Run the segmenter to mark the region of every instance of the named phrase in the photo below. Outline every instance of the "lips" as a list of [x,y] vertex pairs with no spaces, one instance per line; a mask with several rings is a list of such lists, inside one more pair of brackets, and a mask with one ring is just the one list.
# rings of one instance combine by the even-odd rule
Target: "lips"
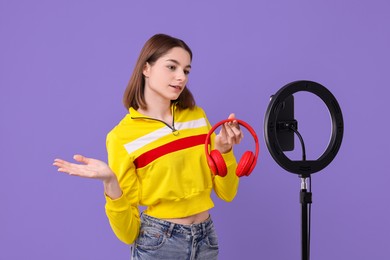
[[179,85],[169,85],[169,86],[174,88],[178,90],[181,90],[183,87]]

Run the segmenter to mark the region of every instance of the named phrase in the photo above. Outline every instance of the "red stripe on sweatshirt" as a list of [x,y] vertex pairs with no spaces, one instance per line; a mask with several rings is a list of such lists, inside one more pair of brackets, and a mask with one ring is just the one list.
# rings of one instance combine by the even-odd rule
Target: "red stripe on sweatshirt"
[[200,135],[188,137],[173,141],[146,152],[135,159],[134,162],[136,168],[141,168],[147,165],[160,157],[170,153],[189,148],[199,145],[204,144],[207,136],[207,134]]

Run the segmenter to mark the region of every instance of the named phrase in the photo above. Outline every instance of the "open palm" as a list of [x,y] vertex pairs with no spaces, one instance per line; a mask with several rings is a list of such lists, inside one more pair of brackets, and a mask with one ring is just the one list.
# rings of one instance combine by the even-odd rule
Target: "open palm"
[[79,163],[73,163],[60,159],[55,159],[53,165],[58,167],[58,171],[66,173],[70,175],[78,176],[86,178],[98,179],[104,181],[113,177],[114,174],[106,163],[102,161],[96,159],[90,158],[85,157],[81,155],[76,155],[72,158]]

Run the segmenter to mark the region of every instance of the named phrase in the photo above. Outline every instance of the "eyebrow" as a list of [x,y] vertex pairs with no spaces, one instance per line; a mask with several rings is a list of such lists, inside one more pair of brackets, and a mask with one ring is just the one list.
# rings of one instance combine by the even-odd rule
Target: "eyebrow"
[[[165,61],[169,61],[174,63],[178,65],[180,65],[180,64],[177,60],[173,59],[169,59]],[[191,65],[188,65],[184,68],[191,68]]]

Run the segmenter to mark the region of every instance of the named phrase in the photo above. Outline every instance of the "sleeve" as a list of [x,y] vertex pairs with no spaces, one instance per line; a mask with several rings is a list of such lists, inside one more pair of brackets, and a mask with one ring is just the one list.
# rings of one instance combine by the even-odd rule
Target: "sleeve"
[[113,172],[116,174],[119,184],[122,190],[122,195],[120,198],[113,200],[106,195],[106,201],[105,210],[111,227],[118,239],[127,244],[132,244],[138,236],[140,225],[140,215],[138,207],[139,201],[139,184],[138,179],[135,173],[135,167],[123,145],[115,137],[111,132],[107,136],[106,142],[108,157],[108,163]]
[[[225,201],[230,202],[234,199],[237,193],[239,184],[239,178],[236,174],[237,162],[234,154],[232,149],[231,151],[222,155],[227,167],[227,174],[225,177],[217,176],[211,173],[213,177],[213,187],[214,191],[219,198]],[[214,149],[216,143],[214,142],[216,134],[214,132],[210,137],[211,145],[211,149]],[[203,112],[204,116],[210,129],[212,128],[211,124],[210,124],[204,111]]]

